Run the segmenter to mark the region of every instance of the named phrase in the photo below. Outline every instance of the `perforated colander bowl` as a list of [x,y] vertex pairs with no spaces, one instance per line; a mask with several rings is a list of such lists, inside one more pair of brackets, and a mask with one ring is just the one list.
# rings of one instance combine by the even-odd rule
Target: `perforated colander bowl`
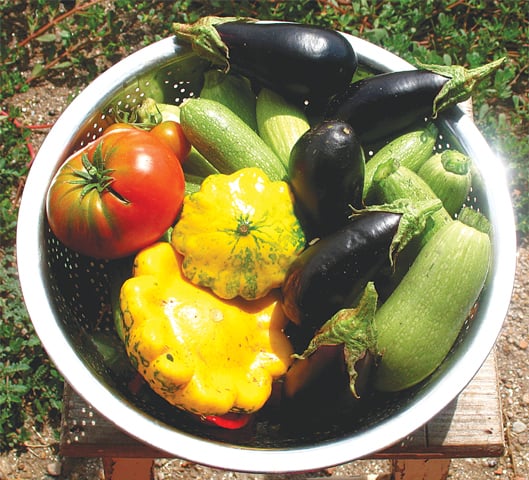
[[[427,381],[401,394],[380,398],[358,412],[332,415],[325,426],[298,432],[283,428],[277,416],[265,409],[250,431],[229,431],[207,428],[148,393],[135,394],[127,386],[129,371],[125,365],[108,358],[95,347],[94,340],[112,342],[115,337],[111,318],[109,269],[113,268],[112,262],[96,261],[66,249],[50,232],[45,213],[46,193],[53,175],[70,153],[98,136],[111,121],[116,109],[130,110],[147,96],[177,104],[186,98],[198,94],[206,64],[171,37],[153,44],[131,55],[108,70],[81,92],[59,118],[42,145],[28,177],[19,213],[17,247],[20,279],[25,301],[34,326],[46,350],[68,383],[91,405],[125,432],[169,454],[207,465],[237,471],[266,472],[306,471],[348,462],[382,449],[402,439],[429,420],[459,394],[476,373],[492,349],[507,312],[514,279],[516,249],[514,219],[502,163],[494,154],[470,119],[455,107],[438,121],[441,134],[438,149],[455,146],[471,156],[481,179],[469,199],[471,206],[485,212],[493,226],[493,263],[490,277],[475,314],[465,327],[455,347],[443,364]],[[405,70],[413,67],[395,55],[362,40],[346,35],[356,51],[361,67],[374,72]]]

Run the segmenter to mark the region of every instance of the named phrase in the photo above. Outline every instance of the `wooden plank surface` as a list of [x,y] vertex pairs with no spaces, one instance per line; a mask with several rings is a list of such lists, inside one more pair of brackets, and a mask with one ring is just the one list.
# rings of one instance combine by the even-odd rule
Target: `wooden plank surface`
[[504,449],[503,423],[495,357],[492,353],[466,389],[432,420],[412,434],[388,449],[373,455],[374,458],[450,458],[493,457],[502,456]]
[[[450,458],[493,457],[502,455],[504,448],[503,428],[495,358],[492,353],[477,375],[462,393],[432,420],[415,432],[384,451],[374,453],[370,458],[390,459],[409,458]],[[166,458],[168,453],[159,451],[132,438],[120,430],[112,423],[100,415],[68,386],[65,386],[64,404],[60,446],[62,455],[76,457]]]

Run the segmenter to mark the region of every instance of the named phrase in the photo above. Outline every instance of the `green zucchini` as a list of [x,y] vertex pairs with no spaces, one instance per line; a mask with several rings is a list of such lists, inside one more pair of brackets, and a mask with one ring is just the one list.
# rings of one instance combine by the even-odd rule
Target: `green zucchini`
[[[371,204],[377,204],[392,203],[397,200],[402,199],[407,199],[413,202],[421,202],[429,200],[440,200],[435,193],[423,179],[418,174],[403,166],[399,166],[392,168],[387,165],[381,165],[373,177],[373,185],[370,191],[370,195],[366,201]],[[444,207],[436,211],[429,217],[425,228],[422,233],[417,236],[414,242],[418,242],[420,248],[425,245],[434,233],[446,224],[452,221],[451,217]]]
[[196,149],[192,148],[183,166],[184,173],[188,173],[192,175],[200,176],[204,177],[211,174],[220,173],[210,162],[206,160],[204,156],[199,153]]
[[[174,121],[180,124],[180,107],[176,105],[160,103],[151,98],[146,98],[135,111],[137,124],[150,128],[164,121]],[[192,146],[187,158],[183,165],[184,172],[204,177],[211,174],[220,173],[211,163]]]
[[448,150],[435,154],[423,164],[417,172],[419,176],[425,180],[439,198],[450,215],[454,216],[459,212],[468,196],[471,186],[472,181],[471,176],[471,159],[466,155],[456,150]]
[[202,183],[204,179],[204,177],[184,172],[185,180],[185,194],[187,195],[195,192],[199,190]]
[[256,113],[258,129],[258,133],[265,142],[276,154],[288,169],[290,153],[294,145],[302,135],[310,129],[309,123],[305,114],[301,108],[285,100],[282,96],[271,90],[266,88],[262,88],[257,96],[256,109]]
[[220,173],[218,169],[211,164],[193,145],[183,166],[184,173],[189,173],[190,175],[194,175],[202,177],[205,177],[212,174]]
[[236,114],[249,126],[255,131],[257,131],[256,111],[256,97],[247,78],[231,74],[227,74],[219,70],[207,70],[204,75],[204,83],[200,93],[200,97],[211,100],[215,100],[229,108]]
[[364,183],[364,197],[366,197],[371,187],[374,174],[381,164],[385,163],[391,159],[399,164],[408,168],[413,171],[417,171],[423,163],[427,161],[432,155],[438,135],[438,129],[434,123],[428,123],[424,128],[412,131],[404,134],[394,139],[379,150],[367,161],[366,165]]
[[259,136],[243,120],[224,105],[216,101],[200,98],[192,98],[185,101],[180,107],[181,115],[181,124],[185,134],[191,143],[220,173],[229,174],[246,167],[260,167],[272,181],[283,180],[287,178],[287,171],[281,161]]
[[440,229],[421,251],[409,270],[394,291],[376,312],[374,323],[377,334],[377,344],[380,360],[374,375],[374,387],[381,391],[399,391],[410,387],[422,381],[437,369],[452,348],[466,319],[477,300],[486,280],[491,262],[492,249],[488,231],[488,221],[478,212],[465,209],[458,220],[451,222]]

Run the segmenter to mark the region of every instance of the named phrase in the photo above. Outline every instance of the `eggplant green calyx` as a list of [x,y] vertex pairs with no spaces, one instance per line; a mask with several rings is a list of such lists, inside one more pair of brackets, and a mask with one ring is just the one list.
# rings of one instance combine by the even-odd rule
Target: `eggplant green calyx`
[[229,51],[228,47],[223,41],[215,26],[225,23],[232,22],[255,23],[256,19],[244,17],[225,17],[207,16],[201,18],[192,24],[180,23],[173,23],[173,30],[176,37],[190,44],[193,51],[198,55],[223,68],[225,72],[228,72],[230,67],[229,60]]
[[354,365],[367,354],[376,354],[376,334],[373,323],[377,306],[378,296],[374,285],[371,281],[366,287],[356,306],[340,310],[329,319],[313,337],[305,351],[300,355],[295,355],[296,358],[305,359],[315,352],[319,347],[327,345],[344,345],[344,356],[350,380],[349,385],[352,393],[357,399],[356,382],[358,375]]
[[419,68],[448,78],[448,80],[434,99],[433,108],[433,118],[436,118],[438,113],[452,105],[467,100],[472,94],[477,84],[489,76],[499,68],[505,60],[505,56],[485,65],[471,69],[456,65],[454,66],[449,66],[430,64],[424,64],[418,61],[416,62]]
[[352,207],[353,212],[351,216],[360,215],[368,211],[383,211],[393,213],[401,214],[401,218],[395,235],[392,240],[389,250],[389,256],[390,264],[393,268],[397,256],[411,240],[425,230],[428,218],[434,213],[442,208],[442,203],[440,199],[435,199],[420,201],[412,201],[406,198],[402,198],[388,204],[376,205],[367,206],[360,210],[356,210]]

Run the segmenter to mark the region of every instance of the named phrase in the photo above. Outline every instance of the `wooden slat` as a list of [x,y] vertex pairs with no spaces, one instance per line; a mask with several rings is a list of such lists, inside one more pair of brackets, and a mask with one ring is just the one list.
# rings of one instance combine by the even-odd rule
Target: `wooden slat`
[[104,457],[103,460],[105,480],[153,480],[154,476],[153,471],[154,463],[154,459],[148,458],[124,458],[112,459],[108,457]]
[[[502,456],[504,448],[503,428],[495,358],[491,355],[473,380],[461,394],[433,419],[415,432],[386,450],[372,454],[370,458],[390,459],[409,458],[461,458]],[[63,456],[84,457],[166,458],[168,453],[159,451],[128,436],[99,414],[67,385],[65,390],[60,449]]]
[[504,449],[503,423],[495,357],[492,353],[477,374],[464,391],[433,419],[411,435],[385,451],[374,454],[375,458],[450,458],[493,457],[502,456]]
[[165,458],[167,454],[141,442],[124,433],[111,422],[102,416],[81,398],[69,385],[65,384],[63,404],[60,445],[61,454],[68,457],[112,457],[135,458]]
[[392,480],[444,480],[448,478],[448,476],[450,465],[450,459],[412,459],[402,460],[394,459],[392,462]]

